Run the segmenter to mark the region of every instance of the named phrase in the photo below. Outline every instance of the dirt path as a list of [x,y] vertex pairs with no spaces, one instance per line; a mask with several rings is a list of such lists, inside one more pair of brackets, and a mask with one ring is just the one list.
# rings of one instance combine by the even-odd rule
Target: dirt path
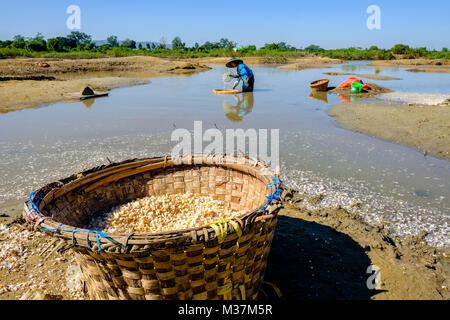
[[450,160],[450,106],[418,106],[398,105],[378,103],[352,103],[350,104],[341,104],[334,107],[329,110],[330,115],[337,118],[339,124],[354,131],[368,134],[381,139],[405,145],[423,153]]

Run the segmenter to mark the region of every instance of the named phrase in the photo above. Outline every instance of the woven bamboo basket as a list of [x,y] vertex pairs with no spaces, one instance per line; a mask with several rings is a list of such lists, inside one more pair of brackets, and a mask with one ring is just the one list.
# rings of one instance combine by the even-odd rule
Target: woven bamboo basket
[[212,92],[217,95],[225,95],[234,94],[238,94],[243,93],[239,90],[233,89],[216,89],[212,91]]
[[[65,240],[73,251],[80,269],[85,292],[88,299],[177,300],[235,300],[256,299],[264,276],[268,256],[277,220],[277,214],[281,206],[280,201],[283,196],[277,174],[270,175],[270,168],[257,160],[234,155],[192,155],[184,157],[164,157],[130,160],[98,167],[50,184],[31,194],[24,207],[24,217],[35,229]],[[158,233],[108,234],[84,228],[93,216],[107,212],[116,205],[151,195],[188,193],[208,196],[231,203],[233,209],[247,211],[243,216],[213,225],[190,229]]]
[[310,86],[313,92],[323,92],[327,91],[329,82],[329,79],[321,79],[310,83]]

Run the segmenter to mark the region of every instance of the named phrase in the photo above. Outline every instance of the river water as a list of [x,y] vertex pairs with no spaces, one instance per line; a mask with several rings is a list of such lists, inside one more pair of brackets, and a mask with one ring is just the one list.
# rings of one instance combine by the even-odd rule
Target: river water
[[[372,223],[387,223],[395,234],[405,236],[428,230],[427,242],[436,246],[450,246],[450,162],[428,156],[409,148],[350,131],[340,127],[328,115],[328,108],[342,101],[334,94],[310,98],[309,82],[325,77],[323,72],[351,72],[363,74],[376,73],[401,78],[402,80],[368,81],[397,91],[450,94],[450,74],[409,73],[403,69],[385,68],[378,70],[365,66],[365,62],[357,62],[326,69],[292,71],[269,67],[255,67],[256,87],[254,94],[231,96],[216,96],[211,93],[211,89],[226,88],[221,78],[226,68],[216,67],[209,71],[186,77],[167,77],[154,79],[147,85],[112,90],[109,97],[82,103],[59,103],[43,107],[18,111],[0,115],[0,208],[18,204],[32,191],[48,183],[88,168],[115,161],[170,153],[175,143],[170,138],[174,128],[193,129],[194,121],[201,120],[203,128],[234,129],[280,129],[280,154],[283,182],[309,195],[323,195],[323,200],[313,206],[330,207],[339,205],[356,212]],[[337,85],[349,76],[327,76],[331,79],[330,85]]]

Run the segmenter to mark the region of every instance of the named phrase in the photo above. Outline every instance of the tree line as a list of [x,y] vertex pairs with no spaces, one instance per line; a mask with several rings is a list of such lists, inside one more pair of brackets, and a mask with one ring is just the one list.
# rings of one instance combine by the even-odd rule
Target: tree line
[[110,54],[114,56],[139,55],[159,55],[222,56],[233,54],[240,56],[253,55],[283,57],[294,56],[301,56],[312,54],[326,57],[350,60],[386,60],[393,59],[399,56],[403,58],[423,58],[450,59],[449,49],[443,47],[441,51],[429,50],[425,47],[413,48],[403,44],[398,44],[389,49],[382,49],[375,46],[368,48],[360,48],[356,47],[328,50],[314,44],[304,48],[296,48],[284,42],[269,43],[258,49],[255,45],[251,45],[239,48],[236,42],[223,38],[215,42],[207,41],[201,45],[197,42],[191,47],[187,46],[178,35],[174,38],[169,46],[165,38],[161,38],[158,43],[139,43],[131,39],[119,41],[117,36],[112,35],[107,38],[105,44],[97,45],[92,41],[92,36],[75,30],[66,36],[46,39],[40,32],[35,37],[27,38],[21,35],[14,36],[12,40],[0,41],[0,57],[29,56],[41,56],[47,53],[85,53],[84,56],[97,56],[103,54]]

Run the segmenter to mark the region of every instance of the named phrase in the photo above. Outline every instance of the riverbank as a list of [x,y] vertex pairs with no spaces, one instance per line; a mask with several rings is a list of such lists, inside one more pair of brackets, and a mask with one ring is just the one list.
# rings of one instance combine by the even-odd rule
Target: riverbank
[[[162,58],[137,56],[135,57],[86,59],[10,59],[0,60],[0,113],[4,113],[64,101],[70,102],[74,100],[66,95],[76,92],[81,92],[85,86],[89,86],[98,91],[107,91],[117,88],[144,84],[148,83],[148,79],[165,76],[185,76],[209,70],[206,65],[225,65],[229,57],[180,59],[175,57]],[[284,58],[248,57],[243,60],[250,65],[275,64],[285,63],[281,68],[296,70],[326,67],[329,64],[345,63],[341,60],[316,57],[302,58]],[[50,65],[46,69],[37,64],[42,61]]]
[[0,60],[0,114],[32,107],[64,101],[73,101],[67,94],[82,91],[84,87],[89,86],[98,91],[108,91],[115,88],[146,84],[152,78],[166,76],[184,76],[209,70],[208,66],[181,61],[172,61],[164,59],[151,57],[128,57],[124,58],[110,58],[73,60],[69,59],[60,60],[54,59],[45,60],[51,67],[45,68],[38,66],[39,59],[14,59]]
[[[277,67],[282,69],[295,70],[326,68],[333,64],[341,64],[346,62],[346,60],[326,58],[315,56],[297,58],[287,57],[252,57],[240,57],[244,62],[250,66],[255,65],[281,65]],[[189,59],[177,58],[171,58],[172,61],[182,61],[210,65],[225,65],[229,61],[230,57],[215,57],[193,58]]]
[[410,147],[426,155],[429,154],[433,156],[450,160],[450,106],[409,106],[405,104],[369,103],[352,103],[350,104],[340,104],[330,109],[329,112],[330,116],[335,117],[340,125],[354,131],[370,135],[378,138]]
[[[299,209],[295,206],[303,201],[315,201],[293,191],[288,196],[284,208],[280,213],[279,220],[271,250],[265,279],[277,285],[286,299],[373,299],[377,300],[390,299],[449,299],[449,251],[430,247],[424,244],[423,235],[401,241],[390,236],[384,226],[370,226],[360,218],[340,208],[330,208],[318,210]],[[71,250],[58,253],[56,242],[51,245],[52,237],[38,233],[32,233],[14,219],[20,214],[20,208],[2,211],[0,219],[0,238],[3,250],[2,263],[0,267],[0,299],[84,299],[81,286],[78,282],[79,275]],[[381,274],[381,281],[379,289],[372,290],[367,288],[366,282],[370,274],[365,272],[370,265],[379,266]]]
[[362,74],[352,73],[334,72],[328,72],[323,74],[333,76],[344,76],[342,75],[356,76],[362,78],[370,79],[375,80],[385,80],[383,81],[392,80],[401,80],[401,78],[388,76],[375,74]]
[[332,65],[338,64],[342,64],[346,62],[345,60],[338,59],[324,58],[320,58],[316,57],[314,58],[310,58],[298,59],[294,61],[291,61],[284,65],[279,67],[280,69],[291,70],[304,70],[308,69],[327,68],[332,68]]
[[396,60],[383,60],[375,61],[367,65],[378,68],[383,67],[387,67],[406,68],[410,72],[436,73],[450,73],[450,60],[444,59],[400,59]]

